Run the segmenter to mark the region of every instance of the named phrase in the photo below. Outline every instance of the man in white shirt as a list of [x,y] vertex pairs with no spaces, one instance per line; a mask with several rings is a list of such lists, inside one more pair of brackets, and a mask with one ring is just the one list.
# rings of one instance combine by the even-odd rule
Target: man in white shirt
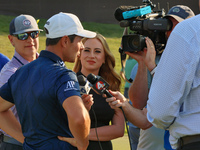
[[200,82],[200,25],[199,23],[200,19],[200,15],[196,16],[188,19],[178,24],[172,32],[169,39],[165,50],[162,55],[161,59],[158,65],[154,76],[149,95],[149,99],[147,103],[147,117],[150,122],[156,127],[163,129],[168,129],[170,133],[170,143],[172,148],[176,149],[193,150],[200,149]]

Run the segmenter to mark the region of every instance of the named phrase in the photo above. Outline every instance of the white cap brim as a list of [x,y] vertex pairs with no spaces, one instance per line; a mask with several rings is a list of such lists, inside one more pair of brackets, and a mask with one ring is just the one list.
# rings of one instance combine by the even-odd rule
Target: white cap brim
[[81,30],[83,31],[80,31],[77,33],[74,34],[82,37],[90,38],[94,38],[96,35],[96,33],[91,31],[85,30]]

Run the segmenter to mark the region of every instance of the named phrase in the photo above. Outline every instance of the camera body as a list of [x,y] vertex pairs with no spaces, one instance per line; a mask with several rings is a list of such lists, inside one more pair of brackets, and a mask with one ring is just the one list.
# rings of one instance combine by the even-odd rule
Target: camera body
[[119,22],[120,20],[120,26],[123,27],[129,27],[129,29],[134,32],[127,35],[122,36],[122,51],[134,52],[138,51],[142,51],[146,45],[145,41],[145,37],[149,37],[153,42],[154,43],[157,54],[163,53],[162,52],[165,47],[167,39],[165,35],[165,32],[171,30],[172,28],[172,23],[169,19],[165,18],[164,19],[165,13],[164,9],[156,11],[152,11],[155,7],[155,3],[154,5],[150,0],[143,0],[144,5],[135,7],[131,6],[121,6],[115,10],[115,17]]

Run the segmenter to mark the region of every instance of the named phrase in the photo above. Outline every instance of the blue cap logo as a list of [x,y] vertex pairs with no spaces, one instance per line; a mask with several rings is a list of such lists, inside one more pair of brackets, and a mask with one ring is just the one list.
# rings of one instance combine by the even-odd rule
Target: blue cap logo
[[179,8],[174,8],[172,11],[177,13],[181,11],[180,10]]

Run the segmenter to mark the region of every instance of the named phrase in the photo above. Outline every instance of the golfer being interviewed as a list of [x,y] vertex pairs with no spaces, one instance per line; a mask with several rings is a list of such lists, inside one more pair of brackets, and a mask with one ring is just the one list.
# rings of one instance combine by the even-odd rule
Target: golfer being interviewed
[[[86,150],[89,143],[88,136],[90,129],[90,120],[88,112],[84,106],[80,94],[79,84],[75,73],[71,70],[67,69],[64,62],[74,62],[77,55],[84,47],[81,41],[82,37],[92,38],[96,36],[96,33],[89,31],[83,29],[82,25],[77,16],[69,13],[63,13],[61,12],[48,19],[44,27],[46,34],[46,50],[41,51],[38,59],[28,64],[23,66],[19,69],[11,77],[6,84],[0,88],[0,127],[11,136],[23,143],[23,148],[27,150],[37,149],[38,150],[74,150],[78,148],[80,150]],[[13,106],[15,104],[19,117],[20,125],[16,120],[9,108]],[[59,140],[57,136],[72,138],[77,142],[72,144]],[[89,95],[85,98],[92,99]]]

